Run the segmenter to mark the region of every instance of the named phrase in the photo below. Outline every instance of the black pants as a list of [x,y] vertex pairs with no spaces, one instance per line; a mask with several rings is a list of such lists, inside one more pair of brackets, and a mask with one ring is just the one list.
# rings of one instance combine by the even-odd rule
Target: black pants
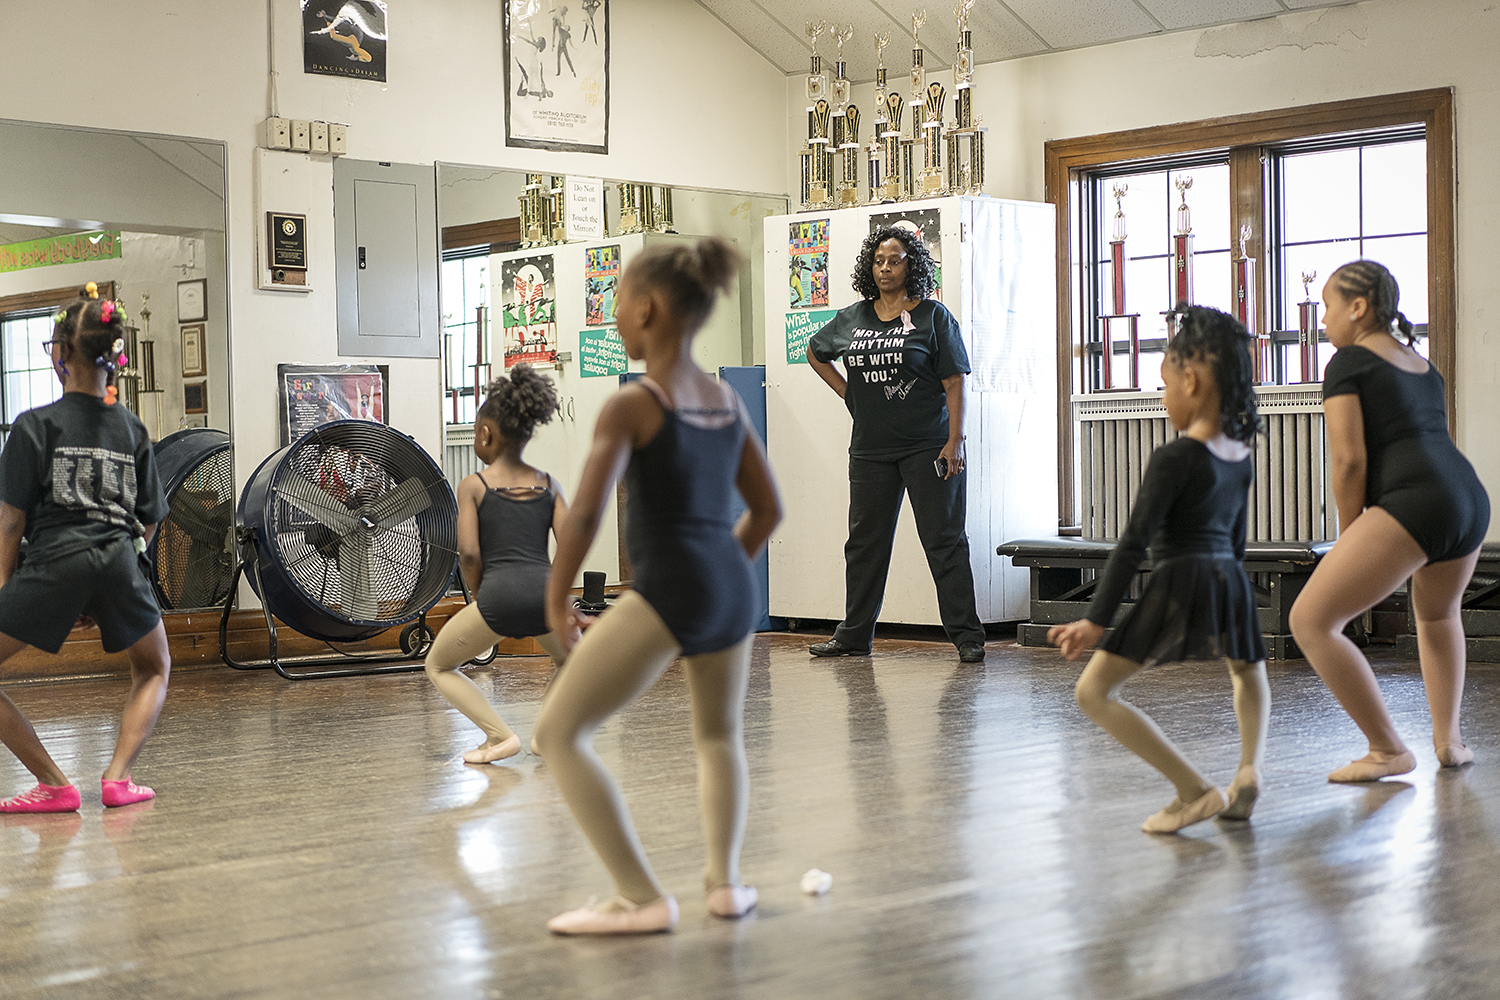
[[846,571],[846,614],[833,639],[850,646],[869,649],[884,593],[903,494],[910,495],[916,525],[937,590],[939,612],[948,637],[956,644],[985,641],[985,633],[977,613],[966,529],[966,471],[946,480],[937,477],[933,464],[942,449],[935,448],[892,461],[869,460],[851,457],[849,469],[849,534],[845,549]]

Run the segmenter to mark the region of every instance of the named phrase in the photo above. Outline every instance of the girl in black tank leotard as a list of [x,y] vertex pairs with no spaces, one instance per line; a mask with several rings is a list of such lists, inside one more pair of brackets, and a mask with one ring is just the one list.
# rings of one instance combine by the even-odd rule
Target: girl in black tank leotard
[[[1338,350],[1326,368],[1323,389],[1325,424],[1341,531],[1336,545],[1320,562],[1292,609],[1292,633],[1310,662],[1368,739],[1369,754],[1329,774],[1330,782],[1359,782],[1412,771],[1417,761],[1396,731],[1366,657],[1342,632],[1349,620],[1383,600],[1409,578],[1423,676],[1432,717],[1434,749],[1441,766],[1459,766],[1474,759],[1462,738],[1459,717],[1466,664],[1460,605],[1489,523],[1489,499],[1475,472],[1448,435],[1443,377],[1413,349],[1412,326],[1398,309],[1399,289],[1390,272],[1378,263],[1360,260],[1343,266],[1331,276],[1323,291],[1327,337]],[[1407,338],[1405,346],[1392,335],[1393,325]]]
[[[1170,833],[1217,815],[1227,819],[1248,819],[1256,799],[1269,710],[1264,644],[1258,620],[1255,594],[1241,563],[1245,550],[1248,493],[1253,477],[1252,444],[1258,425],[1246,331],[1234,318],[1216,310],[1184,306],[1162,366],[1165,407],[1181,436],[1153,452],[1124,531],[1096,588],[1096,595],[1085,620],[1051,628],[1048,638],[1071,660],[1097,641],[1113,622],[1119,605],[1149,546],[1153,567],[1144,592],[1091,659],[1076,687],[1077,703],[1091,719],[1165,775],[1176,787],[1177,799],[1143,823],[1145,832]],[[1118,697],[1119,687],[1142,668],[1156,663],[1200,659],[1226,660],[1231,674],[1242,755],[1227,798],[1192,766],[1149,717]]]
[[[603,904],[562,913],[547,923],[558,934],[646,933],[670,930],[679,918],[675,899],[663,891],[645,858],[619,790],[593,750],[593,734],[605,720],[654,685],[674,659],[682,655],[691,698],[707,859],[705,882],[708,910],[718,917],[737,918],[754,908],[757,892],[740,880],[739,855],[748,808],[748,776],[742,731],[754,610],[750,564],[780,518],[780,503],[761,443],[749,430],[735,394],[694,365],[689,348],[719,292],[735,280],[741,258],[729,243],[712,237],[696,244],[647,249],[629,265],[617,290],[617,326],[630,358],[646,360],[647,377],[622,389],[602,410],[572,512],[563,527],[547,596],[547,620],[571,652],[542,705],[535,735],[569,807],[616,882],[617,896]],[[580,638],[582,619],[569,600],[569,584],[596,534],[602,512],[623,472],[627,484],[625,540],[635,577],[632,588]],[[749,508],[736,525],[729,512],[737,489]]]
[[538,424],[547,423],[559,408],[551,381],[520,363],[490,385],[488,395],[476,416],[474,450],[486,468],[462,481],[458,489],[460,570],[474,600],[441,627],[425,662],[427,676],[450,703],[484,731],[485,741],[462,756],[466,763],[483,764],[512,757],[521,750],[521,739],[505,724],[474,682],[456,669],[504,638],[535,637],[556,663],[562,662],[562,647],[547,628],[543,599],[549,573],[548,537],[568,511],[561,492],[551,476],[522,462],[521,454]]

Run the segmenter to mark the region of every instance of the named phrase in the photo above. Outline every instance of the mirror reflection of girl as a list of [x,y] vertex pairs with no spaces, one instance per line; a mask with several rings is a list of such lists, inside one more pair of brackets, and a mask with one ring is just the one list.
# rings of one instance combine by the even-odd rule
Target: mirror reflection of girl
[[[750,559],[763,548],[782,512],[767,458],[733,390],[701,371],[690,357],[691,341],[708,316],[718,293],[734,283],[742,258],[727,241],[711,237],[697,243],[646,249],[629,265],[617,289],[617,327],[628,355],[646,361],[646,376],[622,388],[602,409],[572,511],[562,529],[547,598],[548,622],[572,651],[544,701],[535,735],[572,813],[615,880],[618,895],[604,904],[563,913],[547,923],[558,934],[648,933],[670,930],[679,918],[676,900],[664,892],[643,852],[621,793],[592,747],[599,725],[651,688],[680,654],[692,701],[692,734],[698,762],[700,806],[708,856],[704,882],[711,914],[736,919],[756,906],[756,890],[740,880],[739,855],[748,811],[748,772],[742,739],[752,631],[758,612]],[[583,620],[570,599],[570,588],[622,474],[627,488],[626,540],[634,585],[579,638]],[[736,489],[749,507],[736,524],[730,513]]]
[[457,669],[504,638],[534,637],[556,664],[563,662],[563,647],[547,625],[543,600],[550,568],[547,536],[560,526],[568,510],[560,487],[550,475],[523,462],[522,453],[538,425],[548,423],[559,409],[553,382],[523,362],[492,382],[476,417],[474,451],[486,467],[461,481],[458,491],[460,569],[473,600],[450,619],[437,634],[425,663],[426,673],[446,700],[484,731],[485,741],[462,756],[465,763],[482,764],[510,758],[521,751],[521,740],[499,716],[476,684]]
[[[1348,622],[1381,601],[1409,578],[1423,678],[1432,719],[1434,748],[1442,767],[1462,766],[1474,758],[1462,737],[1459,718],[1466,664],[1465,638],[1460,610],[1463,593],[1473,573],[1489,523],[1489,497],[1470,464],[1453,443],[1447,428],[1444,382],[1436,368],[1414,351],[1412,326],[1399,309],[1399,288],[1392,274],[1380,264],[1362,259],[1342,266],[1329,279],[1323,291],[1327,337],[1337,350],[1328,364],[1323,383],[1324,413],[1340,527],[1339,540],[1320,562],[1291,610],[1292,631],[1305,656],[1368,739],[1369,754],[1330,773],[1330,782],[1361,782],[1412,771],[1417,761],[1396,730],[1365,655],[1342,631]],[[1398,342],[1392,330],[1400,330],[1407,343]]]
[[[127,651],[132,682],[113,755],[101,778],[101,801],[107,808],[152,799],[154,790],[133,783],[129,771],[159,717],[167,690],[171,662],[156,597],[143,567],[145,546],[168,508],[159,483],[150,438],[138,417],[116,402],[115,371],[124,365],[124,316],[114,301],[100,301],[92,281],[83,296],[56,314],[49,352],[64,393],[58,401],[20,415],[0,455],[0,664],[28,645],[57,654],[75,624],[98,626],[104,652]],[[67,812],[80,808],[80,795],[42,745],[29,721],[7,695],[0,691],[0,738],[39,782],[32,790],[0,802],[0,812]],[[23,533],[29,542],[24,564],[16,566]]]
[[[1255,594],[1242,565],[1246,541],[1248,493],[1254,474],[1251,444],[1259,427],[1246,331],[1234,318],[1216,310],[1184,305],[1162,366],[1165,407],[1180,437],[1153,452],[1126,526],[1101,577],[1086,619],[1049,629],[1048,639],[1071,660],[1100,640],[1150,545],[1153,567],[1143,594],[1088,663],[1075,688],[1078,705],[1095,722],[1163,774],[1176,788],[1177,798],[1142,824],[1145,832],[1170,833],[1217,815],[1227,819],[1248,819],[1257,797],[1270,702]],[[1229,667],[1242,750],[1239,768],[1225,796],[1194,767],[1146,714],[1117,696],[1121,685],[1146,666],[1188,660],[1223,660]]]

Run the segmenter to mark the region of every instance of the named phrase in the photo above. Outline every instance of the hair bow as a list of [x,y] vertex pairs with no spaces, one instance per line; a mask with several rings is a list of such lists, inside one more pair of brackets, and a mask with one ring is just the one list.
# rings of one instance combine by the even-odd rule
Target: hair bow
[[111,321],[116,307],[113,300],[106,300],[102,303],[100,311],[101,322],[108,325]]

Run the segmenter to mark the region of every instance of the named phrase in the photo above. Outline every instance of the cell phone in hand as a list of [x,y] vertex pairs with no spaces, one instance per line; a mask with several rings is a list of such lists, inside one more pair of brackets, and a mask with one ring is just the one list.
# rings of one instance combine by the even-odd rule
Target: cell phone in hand
[[938,477],[946,479],[948,475],[948,462],[946,458],[941,456],[935,460],[934,465]]

